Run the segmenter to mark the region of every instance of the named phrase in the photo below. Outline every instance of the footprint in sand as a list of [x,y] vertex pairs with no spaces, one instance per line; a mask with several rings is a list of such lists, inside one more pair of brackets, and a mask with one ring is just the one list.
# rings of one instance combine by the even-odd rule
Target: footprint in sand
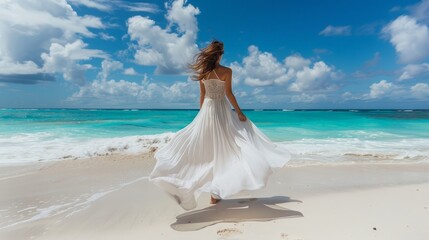
[[228,237],[240,234],[242,234],[242,231],[236,228],[224,228],[226,229],[222,229],[217,231],[217,235],[221,237]]

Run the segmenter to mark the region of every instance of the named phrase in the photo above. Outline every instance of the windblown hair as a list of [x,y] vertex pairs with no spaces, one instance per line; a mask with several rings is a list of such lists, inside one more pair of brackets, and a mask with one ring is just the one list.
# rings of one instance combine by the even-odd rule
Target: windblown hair
[[197,81],[201,80],[211,71],[216,68],[216,64],[219,58],[224,52],[223,42],[217,40],[213,40],[208,46],[200,50],[200,52],[194,56],[194,63],[189,65],[189,68],[193,70],[194,74],[191,78]]

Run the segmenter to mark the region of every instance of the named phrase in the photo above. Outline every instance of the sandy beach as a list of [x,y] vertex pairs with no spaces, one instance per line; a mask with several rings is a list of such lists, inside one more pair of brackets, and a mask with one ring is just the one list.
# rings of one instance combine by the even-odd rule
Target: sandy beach
[[197,210],[185,211],[163,192],[148,181],[147,177],[154,165],[153,153],[137,155],[111,155],[86,159],[68,160],[0,168],[0,239],[161,239],[332,239],[429,239],[429,164],[424,163],[404,164],[348,164],[301,166],[288,166],[276,170],[265,188],[257,191],[243,193],[220,202],[216,205],[209,205],[209,195],[205,193],[200,196]]

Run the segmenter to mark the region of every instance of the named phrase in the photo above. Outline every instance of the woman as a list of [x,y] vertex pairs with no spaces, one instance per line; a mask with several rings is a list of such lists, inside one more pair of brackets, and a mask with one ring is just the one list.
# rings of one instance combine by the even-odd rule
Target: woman
[[[196,56],[196,62],[190,66],[196,73],[193,78],[199,81],[201,94],[200,101],[200,110],[191,123],[177,132],[167,144],[155,153],[156,164],[148,179],[163,189],[179,203],[182,208],[189,210],[197,207],[196,198],[203,192],[211,192],[211,203],[215,204],[221,199],[246,190],[255,190],[264,187],[274,167],[282,167],[291,158],[288,151],[272,142],[244,115],[237,102],[232,90],[232,70],[219,64],[224,52],[223,43],[219,41],[213,41]],[[235,114],[231,109],[227,99],[235,109]]]

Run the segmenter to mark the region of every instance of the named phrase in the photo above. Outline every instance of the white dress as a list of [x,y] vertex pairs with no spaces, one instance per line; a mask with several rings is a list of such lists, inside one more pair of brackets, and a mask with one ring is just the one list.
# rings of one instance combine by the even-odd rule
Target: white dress
[[195,208],[197,204],[196,200],[202,192],[209,192],[218,197],[225,198],[244,190],[255,190],[265,187],[273,167],[283,167],[290,158],[290,152],[282,146],[274,143],[248,119],[244,122],[239,120],[238,116],[231,108],[225,94],[225,81],[218,79],[202,79],[205,89],[205,97],[200,110],[191,123],[177,132],[167,144],[155,152],[156,164],[148,179],[172,196],[183,209],[188,210]]

